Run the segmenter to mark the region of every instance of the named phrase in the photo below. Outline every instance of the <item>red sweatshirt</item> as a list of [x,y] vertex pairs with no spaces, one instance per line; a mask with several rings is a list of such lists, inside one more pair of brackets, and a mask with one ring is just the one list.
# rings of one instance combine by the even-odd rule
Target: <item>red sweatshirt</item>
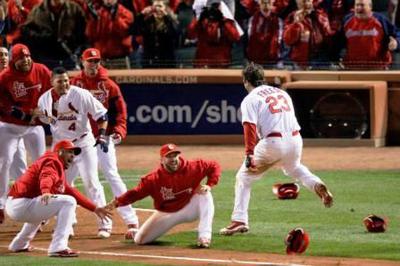
[[211,187],[218,183],[221,172],[220,166],[217,162],[199,159],[191,161],[187,161],[181,157],[179,169],[173,173],[166,171],[162,165],[157,169],[142,178],[139,184],[134,188],[128,191],[116,199],[118,203],[118,206],[124,206],[144,198],[147,196],[151,196],[154,201],[154,208],[160,211],[167,212],[174,212],[178,211],[188,204],[203,179],[207,176],[207,184]]
[[[27,72],[22,72],[15,69],[13,61],[10,61],[9,67],[2,71],[0,77],[0,95],[3,95],[0,99],[0,105],[3,111],[7,113],[11,110],[11,106],[18,106],[24,113],[31,114],[33,110],[37,107],[37,103],[40,96],[46,91],[51,88],[51,72],[45,65],[33,62],[31,70]],[[1,117],[0,121],[20,125],[29,125],[29,121],[23,121],[13,117],[8,114]]]
[[[71,84],[76,85],[82,88],[89,90],[95,98],[101,102],[108,111],[108,122],[107,135],[114,133],[120,134],[122,138],[125,138],[127,131],[127,107],[119,86],[112,80],[108,76],[107,70],[101,66],[97,75],[93,78],[86,76],[83,71],[77,76],[72,79]],[[91,124],[93,133],[96,137],[98,134],[98,127],[96,122],[91,118]]]
[[66,181],[65,175],[64,166],[57,153],[48,151],[30,166],[26,171],[12,186],[8,195],[14,198],[35,198],[45,193],[70,195],[76,199],[78,204],[91,211],[95,211],[96,206],[76,189],[69,186]]

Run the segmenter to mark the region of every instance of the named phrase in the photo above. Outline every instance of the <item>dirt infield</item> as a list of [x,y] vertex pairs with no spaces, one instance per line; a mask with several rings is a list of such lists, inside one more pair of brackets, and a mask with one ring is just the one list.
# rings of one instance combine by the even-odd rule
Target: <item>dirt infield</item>
[[[297,256],[289,256],[261,253],[253,253],[213,250],[200,250],[188,245],[186,248],[176,247],[164,244],[147,246],[137,246],[131,243],[122,241],[125,228],[119,216],[115,214],[113,234],[109,240],[96,239],[96,226],[92,214],[78,207],[78,217],[79,225],[76,229],[76,237],[70,243],[70,247],[81,251],[81,258],[120,261],[138,261],[153,264],[186,265],[286,265],[294,264],[305,265],[399,265],[399,262],[373,260],[325,257]],[[305,148],[304,153],[304,163],[313,170],[358,169],[399,169],[398,155],[400,148]],[[243,158],[243,146],[182,146],[182,150],[186,158],[204,157],[217,160],[221,163],[224,170],[232,170],[237,169]],[[159,159],[158,152],[159,146],[124,146],[118,148],[118,161],[120,169],[150,169],[156,167]],[[0,225],[0,257],[4,255],[11,255],[6,248],[12,238],[20,230],[21,224],[13,222],[7,219],[4,225]],[[49,224],[42,233],[38,234],[33,243],[38,249],[30,254],[34,256],[44,256],[51,237],[52,224]],[[186,224],[175,228],[173,232],[195,229],[195,224]],[[149,216],[151,212],[138,211],[141,223]]]

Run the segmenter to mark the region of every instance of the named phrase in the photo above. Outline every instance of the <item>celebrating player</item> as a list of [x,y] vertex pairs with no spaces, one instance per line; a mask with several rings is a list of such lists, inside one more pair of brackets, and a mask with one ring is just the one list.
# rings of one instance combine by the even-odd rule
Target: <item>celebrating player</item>
[[[299,132],[300,127],[297,121],[292,101],[289,95],[283,90],[273,87],[264,84],[264,69],[259,65],[250,62],[243,71],[243,80],[244,86],[248,93],[241,103],[242,121],[244,129],[244,137],[246,157],[236,176],[235,195],[235,200],[233,213],[231,217],[232,221],[230,225],[220,230],[220,234],[225,235],[232,235],[236,233],[243,233],[249,231],[248,220],[248,209],[250,197],[251,186],[253,182],[260,179],[265,171],[275,164],[281,161],[283,173],[301,181],[305,187],[313,191],[319,196],[326,207],[330,207],[333,202],[333,197],[326,186],[319,177],[311,173],[308,168],[301,164],[301,158],[303,142]],[[257,144],[257,135],[259,139]]]
[[[82,153],[78,156],[66,173],[67,182],[70,184],[79,173],[82,178],[86,193],[90,198],[98,207],[106,205],[104,190],[102,185],[99,180],[97,168],[98,164],[97,152],[94,146],[99,145],[104,153],[108,151],[108,144],[105,137],[105,133],[107,126],[107,111],[99,101],[92,96],[89,91],[83,89],[70,84],[69,77],[65,69],[61,67],[53,68],[52,79],[52,89],[48,91],[39,98],[38,106],[41,120],[46,123],[50,123],[53,140],[53,144],[63,139],[69,140],[82,149]],[[111,220],[104,220],[98,220],[99,231],[98,236],[102,238],[109,238],[112,225]],[[96,141],[91,131],[89,119],[89,114],[97,123],[99,134]]]
[[0,79],[0,109],[2,113],[1,118],[0,133],[2,140],[0,143],[0,224],[2,221],[2,216],[6,197],[8,190],[8,184],[10,176],[10,170],[15,169],[13,163],[14,156],[20,156],[21,153],[25,155],[25,150],[17,151],[21,146],[21,141],[24,141],[27,150],[33,160],[35,160],[45,152],[45,136],[43,128],[37,121],[33,119],[33,111],[37,106],[38,98],[51,87],[50,79],[51,74],[48,68],[41,64],[33,62],[28,47],[22,44],[15,44],[11,51],[11,59],[7,68],[1,72]]
[[53,151],[48,151],[30,166],[26,172],[14,183],[9,193],[9,197],[6,203],[6,212],[13,219],[20,222],[25,222],[21,230],[9,245],[9,250],[16,252],[30,252],[33,248],[29,242],[33,240],[42,221],[57,216],[53,237],[48,250],[49,257],[74,257],[78,256],[78,252],[71,250],[68,246],[68,239],[77,203],[87,209],[95,213],[101,220],[111,216],[110,212],[103,208],[97,208],[91,201],[86,198],[77,190],[69,186],[65,178],[65,171],[71,164],[75,156],[81,153],[81,148],[75,146],[71,141],[66,140],[62,140],[54,146]]
[[[211,242],[212,224],[214,212],[214,205],[212,196],[210,191],[212,187],[218,183],[221,172],[219,164],[214,161],[210,161],[199,159],[191,161],[186,160],[180,156],[181,152],[175,144],[166,144],[161,147],[160,151],[161,163],[160,167],[143,177],[138,185],[112,201],[105,207],[111,210],[117,207],[124,206],[149,196],[153,198],[156,211],[140,228],[134,239],[135,243],[140,245],[150,243],[165,233],[175,225],[199,219],[197,245],[201,248],[208,248]],[[207,181],[204,185],[200,183],[207,175]]]
[[[70,83],[90,91],[94,97],[100,101],[108,111],[108,126],[106,132],[108,143],[108,152],[104,153],[98,145],[97,151],[99,166],[111,187],[114,196],[119,196],[127,191],[126,185],[122,181],[118,171],[115,144],[119,144],[126,135],[126,125],[127,115],[126,104],[120,90],[119,86],[109,78],[107,71],[100,63],[101,59],[100,50],[93,48],[88,48],[83,52],[82,57],[83,70]],[[129,204],[128,206],[118,208],[119,213],[128,227],[128,231],[125,235],[125,239],[133,239],[138,227],[139,222],[136,213]],[[98,137],[100,133],[97,129],[96,122],[91,118],[91,123],[94,136]]]

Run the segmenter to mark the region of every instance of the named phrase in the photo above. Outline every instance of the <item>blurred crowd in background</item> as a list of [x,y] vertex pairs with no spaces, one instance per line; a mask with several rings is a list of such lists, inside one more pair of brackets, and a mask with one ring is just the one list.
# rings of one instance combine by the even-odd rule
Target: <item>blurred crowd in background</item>
[[397,0],[184,0],[6,0],[0,0],[0,16],[1,46],[10,47],[18,43],[23,43],[29,47],[33,59],[52,68],[60,65],[71,70],[80,68],[80,54],[88,47],[94,47],[100,50],[105,65],[109,68],[240,68],[248,61],[254,61],[268,68],[283,69],[358,69],[367,70],[400,69],[400,57],[397,52],[400,47],[400,35],[397,30],[400,25],[400,10]]

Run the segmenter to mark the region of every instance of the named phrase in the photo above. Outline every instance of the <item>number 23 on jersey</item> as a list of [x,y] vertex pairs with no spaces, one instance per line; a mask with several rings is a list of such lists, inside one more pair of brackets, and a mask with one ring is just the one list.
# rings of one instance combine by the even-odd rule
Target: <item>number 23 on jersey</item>
[[291,110],[290,106],[285,96],[281,94],[280,94],[276,96],[268,96],[265,100],[265,102],[269,105],[269,109],[272,114],[284,112],[290,112]]

